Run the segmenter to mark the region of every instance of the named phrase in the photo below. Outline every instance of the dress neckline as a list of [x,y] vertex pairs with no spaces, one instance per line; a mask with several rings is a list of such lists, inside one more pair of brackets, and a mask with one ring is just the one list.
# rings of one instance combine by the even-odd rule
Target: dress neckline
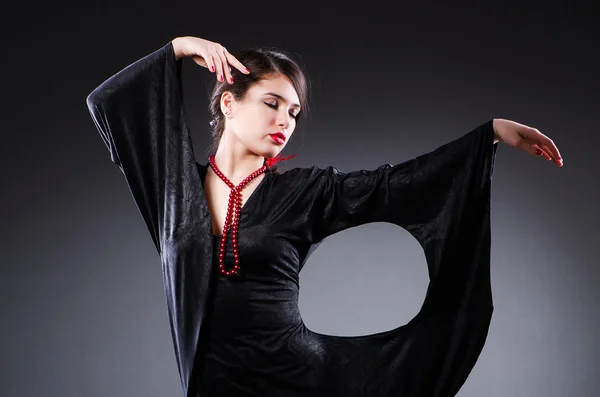
[[[248,210],[249,204],[253,204],[254,197],[261,188],[266,184],[268,179],[272,173],[272,171],[269,167],[264,172],[264,176],[261,180],[257,186],[248,198],[242,207],[242,209]],[[208,214],[211,220],[211,226],[212,224],[212,215],[210,214],[210,210],[208,210],[208,202],[204,194],[205,179],[210,163],[202,164],[196,162],[198,168],[202,168],[201,172],[199,172],[203,192],[202,193],[202,199],[207,209]],[[212,234],[212,225],[211,228],[211,234],[213,237],[213,239],[221,239],[223,234],[217,235]],[[248,213],[243,211],[240,218],[240,224],[245,218]]]

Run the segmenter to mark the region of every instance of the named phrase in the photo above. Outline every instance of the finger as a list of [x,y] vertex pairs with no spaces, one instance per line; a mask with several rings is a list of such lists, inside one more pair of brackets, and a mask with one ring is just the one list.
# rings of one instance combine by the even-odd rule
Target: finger
[[541,145],[542,149],[543,149],[553,156],[552,157],[552,158],[555,163],[560,166],[562,166],[562,162],[563,162],[562,158],[556,157],[554,156],[551,148],[550,148],[546,145]]
[[544,136],[543,136],[541,140],[541,144],[547,148],[550,152],[555,160],[558,161],[562,158],[558,149],[552,140]]
[[217,78],[219,81],[224,81],[224,74],[223,67],[222,63],[218,54],[214,54],[213,57],[215,65],[216,70]]
[[516,147],[521,149],[530,154],[537,157],[540,157],[544,155],[544,152],[537,144],[533,143],[529,143],[525,140],[521,140]]
[[519,147],[535,156],[544,156],[548,160],[553,160],[556,165],[560,167],[563,165],[562,160],[557,160],[552,158],[552,151],[544,145],[540,145],[547,148],[545,150],[541,148],[539,144],[528,144],[523,140],[519,145]]
[[540,132],[536,130],[535,141],[539,148],[545,151],[558,166],[562,166],[562,160],[559,153],[557,148],[554,144],[553,141]]
[[204,67],[208,68],[208,67],[207,63],[203,57],[198,55],[194,55],[193,57],[192,55],[192,60],[197,64]]
[[535,130],[537,133],[537,138],[538,144],[543,147],[544,145],[548,151],[548,152],[553,158],[557,162],[562,159],[562,158],[558,149],[554,143],[552,139],[549,138],[539,131]]
[[552,159],[552,158],[548,151],[543,149],[542,148],[543,154],[542,154],[546,160],[551,161]]
[[227,62],[227,58],[225,54],[225,50],[223,46],[219,46],[217,50],[217,52],[219,55],[219,59],[222,64],[222,68],[224,71],[224,75],[225,79],[229,84],[233,84],[233,78],[232,78],[228,63]]
[[226,50],[225,49],[225,53],[227,60],[227,62],[237,69],[241,71],[242,73],[247,74],[251,72],[236,58]]
[[548,148],[554,153],[554,157],[557,161],[561,161],[562,163],[562,157],[557,147],[552,140],[548,138],[548,139],[551,144],[552,145],[548,145]]
[[534,144],[532,144],[533,152],[536,156],[541,156],[545,158],[546,160],[550,160],[552,159],[551,157],[546,150],[545,150],[538,145]]
[[546,153],[549,158],[549,160],[554,160],[553,154],[551,150],[545,145],[541,144],[539,144],[539,147]]
[[205,61],[209,70],[209,71],[214,73],[216,72],[215,61],[212,55],[211,54],[207,54],[206,58],[205,56]]

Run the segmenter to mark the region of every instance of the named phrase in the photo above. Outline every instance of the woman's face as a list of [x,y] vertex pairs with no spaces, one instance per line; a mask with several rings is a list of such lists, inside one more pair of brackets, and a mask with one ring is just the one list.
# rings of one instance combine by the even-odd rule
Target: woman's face
[[[230,105],[232,111],[230,117],[226,119],[225,129],[251,152],[266,158],[276,157],[283,149],[289,141],[296,125],[296,117],[300,111],[299,98],[290,80],[285,75],[275,75],[258,81],[249,88],[243,100],[237,101],[230,96],[230,100],[223,102],[226,106]],[[281,132],[286,139],[282,143],[278,143],[269,135]]]

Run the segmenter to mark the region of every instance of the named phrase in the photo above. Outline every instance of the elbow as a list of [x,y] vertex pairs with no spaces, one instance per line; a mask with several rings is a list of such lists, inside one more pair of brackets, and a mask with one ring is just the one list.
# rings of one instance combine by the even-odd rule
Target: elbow
[[88,109],[91,110],[96,106],[96,97],[94,92],[91,92],[86,98],[86,104]]
[[86,98],[86,104],[89,110],[91,111],[98,105],[102,102],[104,90],[101,89],[102,86],[99,86],[90,93]]

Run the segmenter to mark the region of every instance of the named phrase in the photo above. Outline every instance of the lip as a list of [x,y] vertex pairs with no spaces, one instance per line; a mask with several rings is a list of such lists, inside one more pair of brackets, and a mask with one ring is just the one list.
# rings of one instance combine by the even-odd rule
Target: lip
[[272,134],[269,134],[273,141],[278,144],[282,144],[285,142],[286,138],[284,134],[280,132]]

